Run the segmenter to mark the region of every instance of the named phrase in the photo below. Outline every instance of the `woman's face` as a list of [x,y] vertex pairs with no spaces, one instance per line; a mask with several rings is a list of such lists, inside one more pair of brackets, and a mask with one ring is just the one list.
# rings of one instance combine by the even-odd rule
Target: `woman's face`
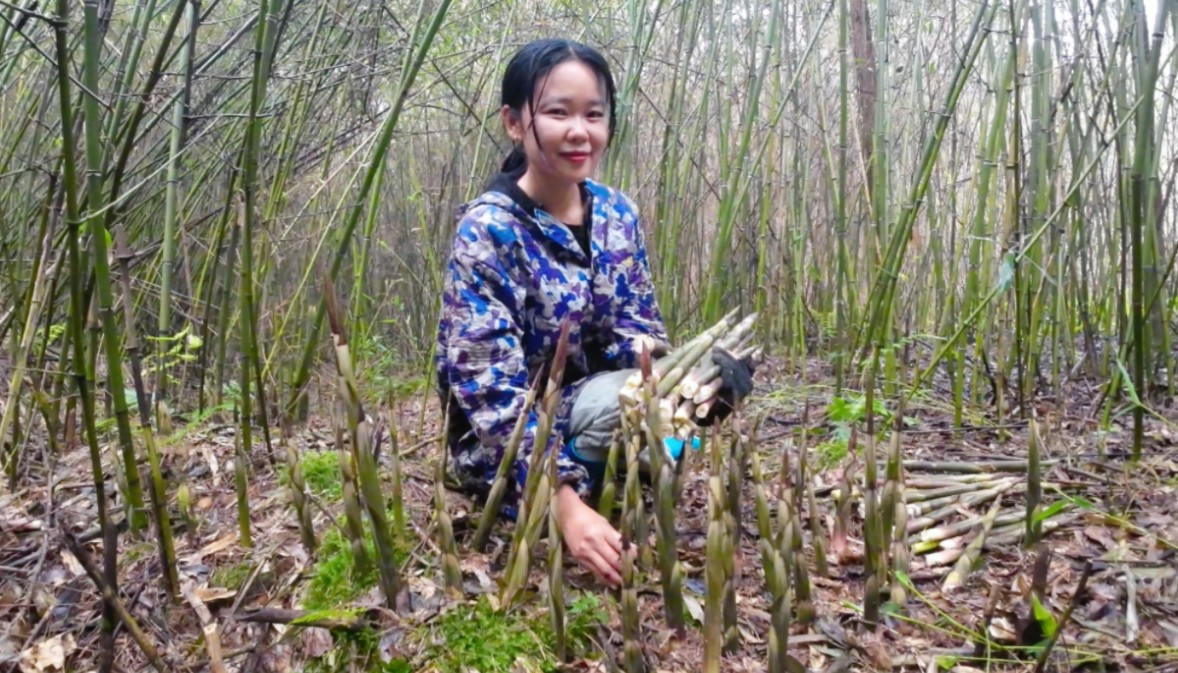
[[608,103],[603,85],[593,70],[580,61],[570,60],[558,65],[537,83],[533,108],[525,103],[521,115],[505,106],[501,116],[514,143],[522,143],[527,156],[529,169],[546,179],[557,182],[578,183],[591,176],[599,163],[609,138]]

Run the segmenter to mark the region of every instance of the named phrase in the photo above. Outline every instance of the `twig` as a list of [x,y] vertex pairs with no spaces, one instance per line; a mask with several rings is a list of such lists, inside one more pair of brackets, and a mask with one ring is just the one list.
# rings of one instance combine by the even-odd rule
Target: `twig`
[[320,615],[312,611],[280,609],[276,608],[262,608],[257,610],[236,616],[236,621],[243,622],[274,624],[296,624],[301,626],[354,631],[361,629],[368,625],[368,620],[363,614],[350,617],[324,614]]
[[68,549],[77,559],[99,590],[104,600],[117,615],[139,647],[147,657],[154,668],[162,673],[168,673],[175,668],[169,668],[133,617],[104,580],[87,552],[77,541],[63,523],[62,527],[63,539]]
[[1036,663],[1034,673],[1042,673],[1049,657],[1056,643],[1070,619],[1071,615],[1086,587],[1087,582],[1094,568],[1090,559],[1086,561],[1076,589],[1068,606],[1060,619],[1057,627],[1048,640]]
[[193,609],[200,621],[209,658],[209,666],[212,673],[226,673],[227,670],[224,663],[220,637],[220,627],[202,600],[193,593],[191,584],[182,587],[182,594]]

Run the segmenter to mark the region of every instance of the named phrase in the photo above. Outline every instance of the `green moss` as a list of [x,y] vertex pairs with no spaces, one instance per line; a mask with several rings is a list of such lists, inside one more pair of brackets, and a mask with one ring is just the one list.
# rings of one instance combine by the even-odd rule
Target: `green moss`
[[[459,605],[434,621],[422,636],[429,644],[425,655],[429,664],[441,673],[462,673],[472,668],[484,673],[507,673],[522,669],[516,664],[530,664],[522,670],[559,671],[553,653],[554,639],[550,621],[545,614],[528,616],[517,611],[508,613],[494,612],[485,597],[477,602]],[[584,649],[596,625],[608,618],[597,594],[583,594],[571,603],[566,613],[566,631],[572,650]]]
[[[333,528],[324,537],[319,548],[313,576],[308,585],[307,593],[303,601],[304,608],[313,611],[338,609],[361,594],[376,583],[378,575],[375,566],[363,574],[355,572],[355,563],[350,543],[339,530]],[[371,534],[367,534],[365,542],[370,559],[375,559],[375,551]]]
[[484,596],[478,602],[458,605],[435,620],[427,636],[429,645],[425,655],[430,665],[442,673],[461,673],[472,668],[484,673],[509,673],[516,669],[516,660],[533,664],[524,670],[536,669],[547,672],[556,670],[552,649],[551,629],[545,619],[525,620],[517,619],[515,613],[495,613]]
[[[317,552],[317,561],[302,604],[305,609],[314,611],[340,609],[378,583],[379,575],[375,565],[377,558],[374,541],[366,518],[365,535],[365,548],[373,567],[361,575],[356,572],[354,558],[350,542],[339,529],[333,528],[325,535]],[[399,568],[403,568],[412,548],[412,541],[394,538],[394,556]]]
[[[338,452],[333,451],[309,451],[301,454],[299,460],[299,467],[308,490],[316,496],[333,501],[338,500],[342,497],[342,480],[340,472]],[[290,485],[289,470],[284,466],[280,471],[279,476],[280,482],[285,486]]]
[[209,582],[210,586],[231,589],[237,589],[241,587],[249,577],[252,571],[251,565],[246,561],[236,563],[218,568],[213,572]]

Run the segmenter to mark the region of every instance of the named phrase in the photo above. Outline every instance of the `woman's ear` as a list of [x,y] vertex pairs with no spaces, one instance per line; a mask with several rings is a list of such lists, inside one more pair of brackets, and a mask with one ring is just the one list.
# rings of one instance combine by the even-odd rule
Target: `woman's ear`
[[523,140],[523,127],[522,120],[519,114],[508,105],[503,105],[500,111],[500,115],[504,128],[513,144],[521,144]]

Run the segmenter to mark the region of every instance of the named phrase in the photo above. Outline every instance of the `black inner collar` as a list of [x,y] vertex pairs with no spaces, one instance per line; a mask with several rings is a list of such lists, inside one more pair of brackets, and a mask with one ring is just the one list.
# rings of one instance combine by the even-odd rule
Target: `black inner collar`
[[[531,217],[536,217],[536,211],[544,209],[518,185],[518,181],[526,170],[526,166],[510,172],[501,172],[495,175],[491,182],[490,187],[495,190],[503,192],[523,208]],[[592,197],[586,185],[583,181],[579,186],[583,208],[584,218],[582,224],[563,222],[572,232],[580,247],[587,257],[591,257]]]

